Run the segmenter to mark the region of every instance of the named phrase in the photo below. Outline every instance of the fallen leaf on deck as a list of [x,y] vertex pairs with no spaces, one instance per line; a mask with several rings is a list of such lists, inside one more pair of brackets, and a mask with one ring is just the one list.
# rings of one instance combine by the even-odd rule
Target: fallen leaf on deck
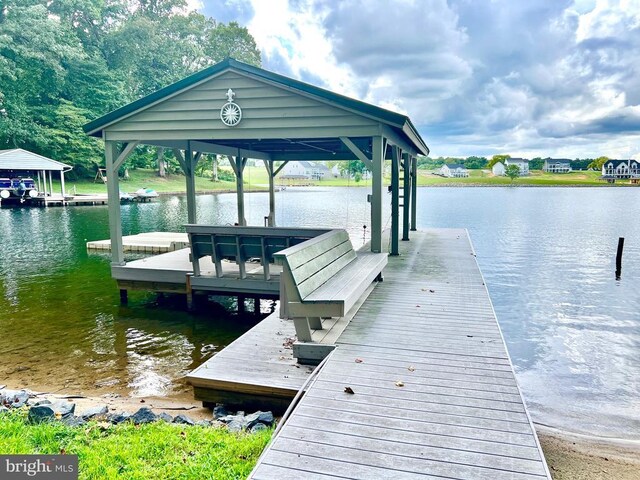
[[416,305],[416,308],[420,308],[421,306],[420,305]]
[[431,289],[428,291],[431,293],[435,293],[435,290]]
[[411,372],[415,371],[415,367],[414,366],[410,366],[409,365],[408,370]]
[[347,386],[347,387],[344,388],[344,392],[349,394],[353,394],[355,393],[352,388]]
[[404,386],[404,382],[400,381],[396,381],[395,384],[395,385],[399,387],[403,387]]
[[363,360],[360,358],[356,358],[355,361],[355,363],[363,363]]

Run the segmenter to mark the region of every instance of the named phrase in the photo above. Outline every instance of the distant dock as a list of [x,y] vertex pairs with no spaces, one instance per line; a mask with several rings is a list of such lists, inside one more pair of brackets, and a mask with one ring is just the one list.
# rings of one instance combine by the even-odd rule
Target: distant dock
[[[157,254],[171,252],[187,248],[189,244],[187,233],[171,232],[149,232],[135,235],[123,236],[123,247],[125,252]],[[97,241],[90,241],[86,243],[87,250],[93,252],[111,252],[111,240],[99,240]]]

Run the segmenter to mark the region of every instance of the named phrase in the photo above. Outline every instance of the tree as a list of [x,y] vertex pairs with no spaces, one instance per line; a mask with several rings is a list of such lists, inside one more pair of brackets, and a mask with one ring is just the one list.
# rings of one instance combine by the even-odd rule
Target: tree
[[519,165],[511,164],[506,166],[505,171],[505,175],[511,179],[511,184],[513,184],[514,180],[520,176],[520,169]]
[[486,167],[490,169],[497,163],[505,163],[507,159],[511,158],[511,156],[507,154],[501,154],[499,155],[494,155],[488,163]]
[[544,161],[545,160],[540,157],[536,157],[532,159],[531,159],[529,163],[529,169],[532,170],[542,170],[544,165]]
[[609,158],[605,156],[601,156],[592,161],[587,167],[588,169],[601,170],[604,163],[608,161],[610,159]]
[[488,161],[485,157],[469,156],[464,161],[464,166],[468,169],[481,169],[487,166]]
[[354,178],[355,182],[357,183],[361,181],[364,173],[368,171],[365,164],[360,160],[353,160],[346,162],[340,162],[339,169],[342,175],[347,174],[350,178]]

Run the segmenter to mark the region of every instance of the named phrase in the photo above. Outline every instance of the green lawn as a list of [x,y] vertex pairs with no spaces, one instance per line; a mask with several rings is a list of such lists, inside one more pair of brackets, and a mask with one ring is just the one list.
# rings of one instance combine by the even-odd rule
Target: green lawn
[[0,413],[0,453],[5,454],[58,454],[62,452],[79,455],[80,480],[117,479],[128,480],[168,479],[243,479],[247,477],[270,438],[272,430],[267,430],[253,434],[242,434],[230,433],[220,428],[194,426],[190,427],[160,422],[137,426],[126,424],[116,426],[92,422],[82,427],[67,427],[58,422],[31,425],[26,422],[26,410]]
[[[513,185],[543,186],[605,186],[609,184],[598,179],[602,173],[594,171],[578,171],[562,174],[547,173],[542,171],[534,170],[527,176],[518,178],[513,181]],[[470,176],[465,178],[446,178],[434,175],[433,171],[423,170],[419,170],[419,177],[418,184],[422,186],[439,186],[450,185],[454,186],[463,185],[473,186],[510,185],[511,181],[508,177],[494,176],[490,173],[480,170],[469,170]],[[628,182],[618,182],[614,185],[628,185]]]

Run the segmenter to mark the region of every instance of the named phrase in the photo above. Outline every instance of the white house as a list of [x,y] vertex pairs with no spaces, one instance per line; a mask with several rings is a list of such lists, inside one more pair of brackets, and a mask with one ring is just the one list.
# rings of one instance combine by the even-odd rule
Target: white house
[[529,160],[522,158],[508,158],[505,162],[505,166],[513,165],[517,165],[520,169],[520,176],[529,175]]
[[506,172],[505,167],[505,165],[501,162],[497,162],[497,163],[493,165],[492,170],[493,175],[496,176],[504,176]]
[[323,164],[317,162],[303,161],[289,161],[283,168],[279,176],[284,179],[300,179],[321,180],[324,178],[329,176],[330,170]]
[[571,160],[567,159],[556,159],[546,158],[543,167],[543,171],[553,173],[567,173],[572,171]]
[[454,177],[458,178],[463,177],[468,177],[469,175],[468,170],[461,164],[444,164],[440,170],[441,175],[448,177]]
[[636,179],[640,178],[640,161],[632,159],[627,160],[607,160],[602,167],[602,176],[606,179]]

